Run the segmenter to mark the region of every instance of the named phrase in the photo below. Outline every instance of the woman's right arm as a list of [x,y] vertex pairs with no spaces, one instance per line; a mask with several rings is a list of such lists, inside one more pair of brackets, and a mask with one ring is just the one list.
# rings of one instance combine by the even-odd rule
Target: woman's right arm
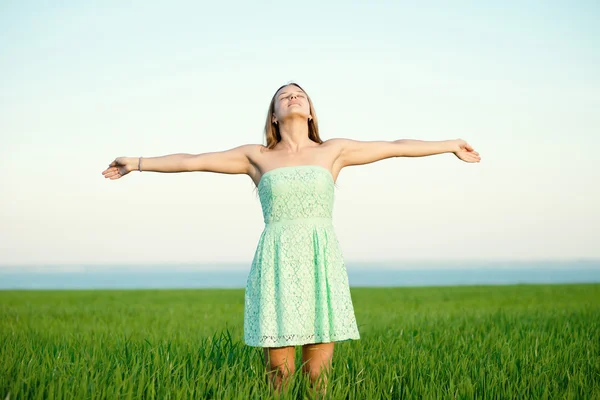
[[197,154],[181,153],[155,157],[132,157],[117,157],[102,174],[107,178],[112,179],[117,179],[132,171],[136,170],[157,172],[168,173],[200,171],[233,174],[247,174],[251,176],[256,172],[251,160],[254,153],[258,151],[261,145],[253,144],[236,147],[230,150]]

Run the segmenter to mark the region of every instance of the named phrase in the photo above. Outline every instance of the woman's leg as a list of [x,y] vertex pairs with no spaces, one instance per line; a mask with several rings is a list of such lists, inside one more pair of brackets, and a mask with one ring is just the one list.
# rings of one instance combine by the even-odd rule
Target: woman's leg
[[334,342],[328,343],[316,343],[303,345],[302,350],[302,368],[303,372],[308,373],[311,381],[316,388],[316,391],[321,394],[326,394],[327,381],[327,376],[331,369],[334,347]]
[[282,385],[286,390],[291,377],[295,371],[295,346],[285,346],[287,347],[268,348],[264,348],[265,362],[267,369],[267,379],[275,390],[279,391]]

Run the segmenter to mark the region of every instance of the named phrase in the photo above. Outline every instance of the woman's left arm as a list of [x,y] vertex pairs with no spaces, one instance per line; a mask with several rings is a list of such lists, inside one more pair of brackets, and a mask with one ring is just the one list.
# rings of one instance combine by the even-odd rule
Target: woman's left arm
[[359,141],[348,139],[330,139],[331,143],[339,146],[339,154],[338,161],[341,167],[366,164],[393,157],[418,157],[427,156],[445,153],[453,153],[460,159],[466,162],[479,162],[481,159],[480,155],[465,141],[461,139],[440,141],[427,141],[404,139],[393,141]]

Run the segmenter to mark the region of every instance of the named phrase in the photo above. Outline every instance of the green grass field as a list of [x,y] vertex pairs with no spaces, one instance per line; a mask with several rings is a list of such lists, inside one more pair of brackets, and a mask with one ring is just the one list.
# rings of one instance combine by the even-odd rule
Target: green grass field
[[[361,340],[336,344],[329,393],[333,399],[435,398],[600,398],[600,285],[553,285],[421,288],[351,288]],[[186,399],[191,398],[242,399],[264,399],[269,392],[264,375],[262,351],[243,344],[243,290],[146,290],[142,291],[0,291],[0,398]],[[299,373],[290,387],[288,398],[305,398],[307,380]],[[300,350],[298,346],[295,364],[300,365]]]

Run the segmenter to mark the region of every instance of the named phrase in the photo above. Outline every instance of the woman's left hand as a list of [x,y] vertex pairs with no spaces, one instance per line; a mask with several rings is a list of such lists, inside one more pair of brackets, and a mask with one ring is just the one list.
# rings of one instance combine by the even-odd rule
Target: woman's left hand
[[463,161],[468,162],[480,162],[481,158],[478,152],[477,152],[465,141],[461,139],[456,140],[457,144],[457,150],[454,151],[454,155]]

